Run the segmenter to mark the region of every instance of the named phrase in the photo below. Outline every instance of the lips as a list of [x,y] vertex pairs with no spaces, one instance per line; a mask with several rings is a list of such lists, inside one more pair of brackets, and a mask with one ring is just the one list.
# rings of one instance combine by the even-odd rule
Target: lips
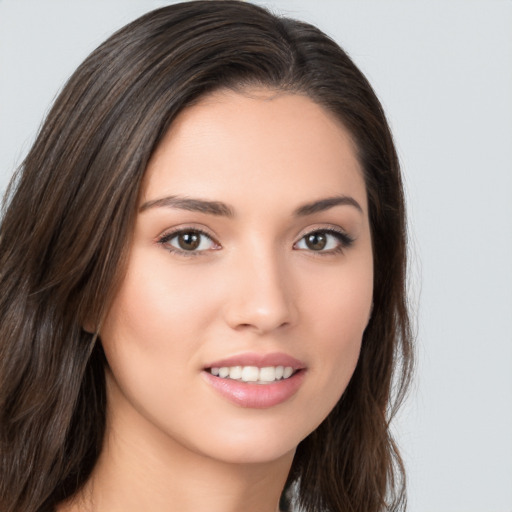
[[286,354],[280,353],[262,354],[247,353],[215,361],[204,367],[202,375],[210,386],[224,398],[238,406],[252,408],[264,408],[273,407],[289,400],[298,390],[303,381],[306,371],[305,365],[300,361]]
[[287,366],[291,367],[295,370],[305,368],[304,363],[284,353],[269,353],[265,354],[249,353],[245,353],[214,361],[204,367],[207,368],[218,367],[245,366],[255,366],[261,368],[271,366]]

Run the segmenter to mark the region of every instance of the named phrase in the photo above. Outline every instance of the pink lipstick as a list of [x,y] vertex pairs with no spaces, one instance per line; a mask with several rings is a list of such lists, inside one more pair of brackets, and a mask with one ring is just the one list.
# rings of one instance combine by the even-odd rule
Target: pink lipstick
[[222,396],[236,405],[249,408],[269,408],[285,402],[297,392],[304,379],[306,368],[302,362],[286,354],[280,353],[261,354],[251,353],[246,353],[215,361],[204,367],[202,374],[209,385]]

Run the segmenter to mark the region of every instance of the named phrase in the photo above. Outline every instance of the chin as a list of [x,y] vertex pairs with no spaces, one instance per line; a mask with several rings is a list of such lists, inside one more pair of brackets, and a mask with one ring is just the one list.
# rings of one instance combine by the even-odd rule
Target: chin
[[234,464],[263,464],[285,459],[291,461],[295,453],[297,446],[314,428],[310,425],[304,424],[300,425],[300,418],[294,418],[293,425],[281,417],[272,421],[259,421],[247,422],[243,425],[231,426],[234,428],[226,428],[225,424],[219,426],[211,425],[207,437],[203,436],[193,449],[197,452],[206,455],[210,458]]

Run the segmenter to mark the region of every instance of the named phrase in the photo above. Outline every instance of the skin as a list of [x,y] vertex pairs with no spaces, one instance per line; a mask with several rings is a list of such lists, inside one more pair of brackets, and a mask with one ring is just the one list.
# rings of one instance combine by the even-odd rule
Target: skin
[[[241,92],[219,91],[180,113],[153,156],[147,170],[125,276],[100,333],[109,365],[107,372],[108,413],[105,447],[88,485],[77,499],[59,510],[141,511],[275,512],[298,443],[320,424],[343,394],[355,367],[372,303],[373,262],[365,185],[352,138],[339,121],[305,96],[254,89]],[[281,351],[305,363],[303,380],[297,392],[285,402],[266,408],[241,407],[222,396],[204,379],[203,368],[210,362],[248,352],[262,354]],[[231,211],[230,216],[188,210],[154,202],[171,195],[225,203]],[[322,229],[340,229],[354,240],[347,248],[333,235],[327,235],[327,250],[311,250],[303,236]],[[181,249],[177,237],[162,243],[162,237],[175,229],[202,229],[201,247],[191,254]],[[336,196],[351,197],[353,204],[341,203],[309,214],[296,215],[300,206]]]

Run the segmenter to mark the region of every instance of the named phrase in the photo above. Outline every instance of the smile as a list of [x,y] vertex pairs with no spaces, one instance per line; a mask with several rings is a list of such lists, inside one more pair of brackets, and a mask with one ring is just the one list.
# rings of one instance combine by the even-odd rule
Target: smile
[[230,379],[247,383],[262,384],[267,384],[290,378],[294,373],[294,369],[290,366],[268,366],[260,368],[256,366],[233,366],[229,367],[225,366],[221,367],[213,367],[209,369],[210,373],[215,376],[225,379]]
[[297,393],[305,378],[307,371],[306,365],[302,362],[287,354],[281,353],[258,354],[254,353],[243,353],[219,360],[213,361],[203,367],[202,375],[209,387],[233,404],[240,407],[261,409],[273,407],[288,401]]

